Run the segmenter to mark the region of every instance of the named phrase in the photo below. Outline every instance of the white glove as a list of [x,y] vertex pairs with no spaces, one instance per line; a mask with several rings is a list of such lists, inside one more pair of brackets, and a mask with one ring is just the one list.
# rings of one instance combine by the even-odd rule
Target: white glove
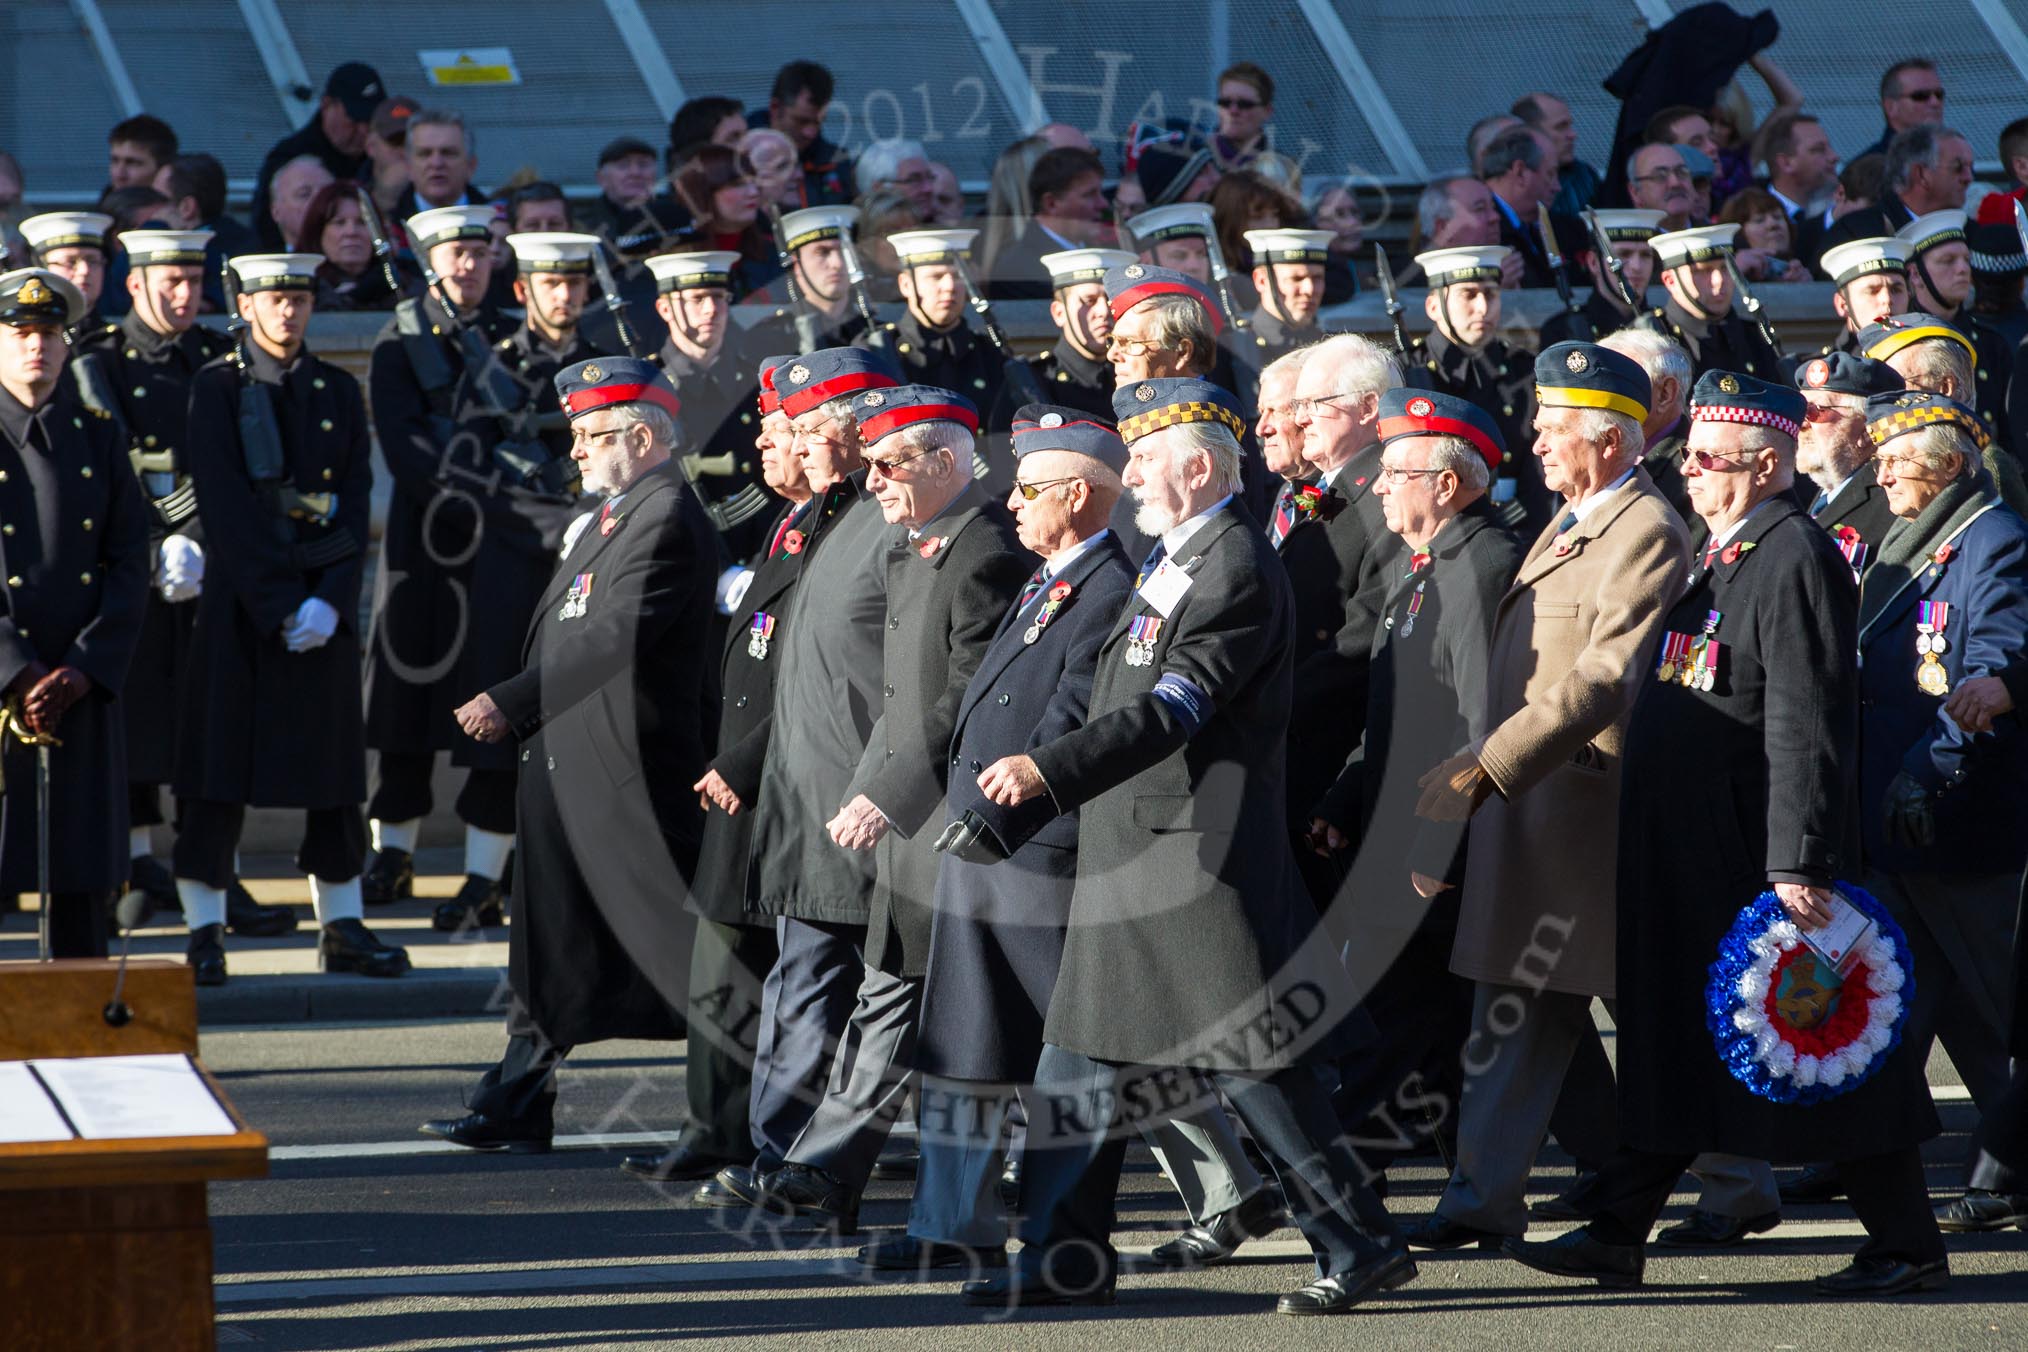
[[560,556],[568,554],[578,539],[597,516],[597,512],[587,511],[573,520],[566,529],[559,552]]
[[716,606],[718,613],[729,616],[739,607],[754,577],[754,570],[739,566],[735,566],[722,573],[716,586],[717,599]]
[[201,545],[187,536],[178,534],[165,537],[160,546],[157,572],[159,589],[165,601],[180,602],[195,598],[200,594],[205,570],[205,558]]
[[289,651],[300,653],[320,647],[334,635],[338,624],[338,614],[334,608],[320,598],[310,597],[302,603],[283,635],[285,644]]

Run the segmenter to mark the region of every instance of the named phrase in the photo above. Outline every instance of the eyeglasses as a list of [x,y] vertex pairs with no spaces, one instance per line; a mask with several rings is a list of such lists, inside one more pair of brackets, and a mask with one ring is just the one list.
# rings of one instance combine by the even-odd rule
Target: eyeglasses
[[1033,482],[1016,481],[1013,485],[1013,491],[1018,492],[1025,501],[1034,501],[1044,492],[1051,488],[1070,483],[1083,482],[1081,476],[1070,476],[1054,480]]
[[1380,471],[1380,477],[1393,487],[1403,486],[1412,478],[1437,475],[1448,472],[1442,469],[1413,469],[1383,466]]
[[631,424],[588,433],[580,429],[573,429],[572,440],[573,446],[593,444],[604,439],[622,434],[631,429]]
[[1124,340],[1117,336],[1109,336],[1105,342],[1105,352],[1108,357],[1119,355],[1134,357],[1141,356],[1151,351],[1159,351],[1163,350],[1160,344],[1150,340],[1129,338]]
[[1690,182],[1692,177],[1687,167],[1678,166],[1671,168],[1667,167],[1654,170],[1646,174],[1635,177],[1633,181],[1643,183],[1673,181]]
[[1911,101],[1943,103],[1946,93],[1942,87],[1907,91],[1899,96]]
[[1810,402],[1805,411],[1805,422],[1819,424],[1837,421],[1847,416],[1859,414],[1863,410],[1847,409],[1838,405]]
[[924,456],[934,454],[941,448],[932,447],[895,460],[883,460],[868,458],[863,462],[869,471],[878,473],[884,477],[894,477],[895,473],[900,467]]
[[1265,105],[1261,101],[1236,98],[1219,98],[1216,102],[1220,108],[1238,111],[1259,109]]
[[1286,407],[1288,416],[1295,421],[1309,421],[1327,411],[1334,411],[1337,401],[1353,397],[1347,393],[1315,399],[1297,399],[1290,401]]
[[1750,452],[1740,453],[1736,455],[1726,455],[1716,454],[1686,446],[1679,454],[1681,459],[1686,466],[1693,463],[1702,470],[1713,470],[1723,466],[1737,466]]

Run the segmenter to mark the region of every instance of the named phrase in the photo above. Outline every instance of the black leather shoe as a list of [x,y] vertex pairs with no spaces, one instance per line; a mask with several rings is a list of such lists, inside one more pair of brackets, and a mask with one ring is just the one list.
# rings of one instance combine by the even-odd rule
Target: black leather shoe
[[1531,1218],[1555,1222],[1583,1222],[1592,1219],[1595,1210],[1590,1200],[1590,1192],[1597,1179],[1596,1172],[1579,1172],[1569,1188],[1554,1196],[1531,1205],[1529,1211]]
[[1418,1277],[1417,1265],[1405,1250],[1390,1255],[1364,1267],[1316,1279],[1304,1287],[1278,1298],[1277,1309],[1280,1314],[1300,1316],[1342,1313],[1381,1293],[1395,1289]]
[[1685,1220],[1662,1229],[1656,1237],[1656,1242],[1667,1246],[1683,1248],[1725,1248],[1741,1244],[1748,1236],[1769,1232],[1780,1224],[1781,1212],[1775,1211],[1748,1218],[1730,1217],[1698,1208]]
[[224,925],[214,923],[199,927],[191,933],[186,952],[186,962],[192,968],[195,985],[202,987],[219,987],[227,983],[227,970],[224,943]]
[[1950,1282],[1947,1260],[1918,1265],[1896,1260],[1862,1259],[1836,1273],[1817,1278],[1813,1286],[1817,1295],[1831,1297],[1890,1297],[1917,1291],[1934,1291],[1946,1288]]
[[856,1234],[859,1197],[833,1176],[813,1166],[790,1162],[761,1179],[761,1205],[775,1214],[810,1219],[822,1228],[844,1235]]
[[1227,1260],[1248,1239],[1267,1235],[1286,1223],[1287,1218],[1273,1189],[1263,1187],[1244,1199],[1239,1205],[1217,1215],[1206,1225],[1192,1226],[1176,1238],[1156,1247],[1150,1254],[1151,1261],[1160,1266],[1187,1268],[1208,1266]]
[[1606,1287],[1628,1287],[1640,1285],[1643,1279],[1645,1254],[1642,1246],[1606,1244],[1593,1238],[1587,1228],[1579,1228],[1547,1242],[1532,1242],[1521,1239],[1509,1239],[1500,1247],[1506,1255],[1536,1270],[1554,1275],[1593,1280]]
[[749,1209],[762,1207],[763,1180],[758,1171],[747,1165],[729,1165],[719,1170],[690,1198],[695,1206],[716,1209]]
[[485,1113],[475,1112],[460,1118],[425,1121],[420,1127],[420,1132],[462,1146],[481,1151],[501,1151],[512,1154],[548,1153],[552,1147],[552,1129],[494,1118]]
[[1068,1289],[1044,1280],[1040,1275],[1017,1269],[1011,1269],[1002,1275],[964,1284],[961,1289],[962,1298],[968,1305],[1007,1308],[1050,1306],[1100,1306],[1113,1304],[1115,1299],[1114,1282],[1110,1279],[1084,1289]]
[[346,918],[324,925],[319,940],[319,958],[321,969],[328,973],[350,973],[383,978],[399,977],[410,970],[410,959],[405,949],[383,943],[358,919]]
[[478,875],[468,875],[455,897],[438,904],[432,913],[432,927],[439,932],[456,933],[473,931],[485,926],[498,926],[503,923],[503,892],[499,883]]
[[1019,1156],[1010,1156],[1005,1163],[997,1185],[1002,1203],[1010,1211],[1018,1211],[1021,1202],[1023,1169]]
[[1509,1237],[1451,1220],[1440,1213],[1433,1213],[1428,1217],[1403,1227],[1404,1237],[1411,1248],[1434,1250],[1454,1250],[1476,1244],[1483,1249],[1496,1249]]
[[159,911],[180,913],[180,900],[173,877],[168,868],[151,856],[139,856],[130,860],[127,890],[140,892],[147,898],[150,916]]
[[733,1165],[735,1161],[701,1152],[679,1138],[676,1144],[663,1152],[625,1155],[620,1166],[622,1172],[654,1182],[693,1181],[709,1179],[721,1169]]
[[865,1268],[884,1271],[924,1271],[936,1269],[964,1269],[974,1271],[1006,1267],[1007,1255],[1004,1246],[987,1249],[923,1239],[904,1233],[884,1238],[858,1250],[858,1260]]
[[276,937],[294,932],[298,928],[299,920],[294,908],[284,905],[265,905],[257,902],[236,876],[226,891],[227,927],[232,935],[244,937]]
[[409,851],[388,847],[378,850],[361,879],[363,901],[367,905],[386,905],[412,897],[414,876],[413,859]]
[[1809,1166],[1798,1177],[1781,1183],[1778,1189],[1780,1200],[1786,1204],[1810,1204],[1831,1202],[1844,1197],[1845,1192],[1834,1170],[1819,1166]]
[[1936,1208],[1936,1221],[1941,1230],[1956,1233],[1994,1232],[2014,1225],[2028,1230],[2028,1197],[1999,1193],[1982,1189],[1970,1189],[1957,1199]]
[[872,1178],[886,1180],[903,1180],[917,1178],[920,1159],[919,1151],[910,1148],[879,1156],[870,1171]]

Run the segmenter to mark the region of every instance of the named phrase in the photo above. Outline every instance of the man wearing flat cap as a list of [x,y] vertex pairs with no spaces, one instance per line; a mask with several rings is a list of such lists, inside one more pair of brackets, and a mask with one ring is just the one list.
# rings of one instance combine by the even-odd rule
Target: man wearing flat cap
[[[2028,856],[2028,736],[2017,713],[1975,731],[1943,707],[1962,684],[2019,670],[2028,658],[2028,527],[1999,501],[1978,463],[1984,439],[1982,421],[1962,405],[1933,394],[1909,391],[1875,396],[1868,406],[1869,431],[1878,449],[1876,473],[1898,522],[1880,544],[1862,587],[1857,641],[1864,705],[1858,822],[1867,854],[1866,886],[1902,921],[1919,975],[1902,1038],[1920,1066],[1932,1039],[1940,1037],[1981,1112],[1990,1111],[2008,1083],[2006,1024],[2019,879]],[[1998,1229],[2028,1215],[2028,1188],[2017,1175],[1981,1158],[1974,1163],[1966,1196],[1947,1205],[1940,1219],[1952,1230]]]
[[1853,877],[1859,856],[1857,808],[1860,674],[1853,664],[1858,600],[1846,559],[1789,496],[1796,437],[1807,407],[1799,391],[1735,372],[1707,372],[1695,389],[1684,476],[1710,537],[1664,623],[1664,642],[1637,674],[1641,687],[1627,731],[1619,851],[1619,1105],[1623,1141],[1590,1190],[1596,1212],[1588,1225],[1549,1242],[1510,1241],[1507,1253],[1544,1272],[1624,1287],[1642,1282],[1647,1234],[1695,1153],[1712,1149],[1785,1164],[1830,1159],[1869,1236],[1852,1265],[1817,1282],[1821,1294],[1883,1295],[1942,1286],[1947,1278],[1942,1241],[1927,1207],[1919,1145],[1939,1129],[1925,1081],[1923,1042],[1908,1038],[1863,1085],[1809,1107],[1774,1103],[1749,1091],[1715,1051],[1704,1011],[1712,963],[1742,907],[1772,889],[1790,921],[1807,932],[1833,920],[1833,883]]
[[366,152],[374,114],[389,94],[376,69],[363,63],[349,60],[331,69],[313,119],[270,147],[260,166],[248,218],[257,223],[263,245],[276,249],[285,243],[268,210],[272,178],[283,166],[303,156],[316,156],[336,180],[360,179],[372,166]]
[[1418,815],[1433,821],[1472,821],[1452,970],[1476,983],[1456,1167],[1432,1217],[1409,1232],[1411,1243],[1441,1249],[1523,1234],[1527,1224],[1525,1186],[1575,1047],[1593,1034],[1592,1001],[1614,996],[1616,890],[1609,842],[1616,842],[1622,743],[1639,679],[1688,568],[1683,526],[1640,465],[1650,388],[1640,364],[1602,346],[1567,342],[1536,358],[1536,456],[1546,486],[1564,500],[1556,519],[1535,541],[1495,614],[1487,678],[1487,732],[1424,775]]
[[472,696],[455,711],[460,727],[476,742],[510,747],[518,769],[516,922],[510,932],[508,1049],[470,1097],[468,1115],[423,1123],[424,1133],[484,1151],[546,1152],[554,1132],[555,1070],[575,1044],[617,1037],[680,1037],[693,920],[680,903],[696,863],[703,815],[692,785],[704,769],[711,718],[712,655],[698,640],[709,619],[718,560],[713,531],[674,462],[680,404],[665,378],[647,362],[616,356],[572,364],[553,380],[587,491],[604,499],[593,522],[572,541],[534,609],[518,673]]
[[966,1286],[969,1302],[997,1305],[1110,1303],[1119,1264],[1110,1240],[1127,1132],[1193,1098],[1192,1066],[1214,1081],[1291,1184],[1289,1203],[1317,1261],[1318,1278],[1280,1299],[1283,1314],[1323,1314],[1347,1309],[1413,1279],[1416,1270],[1336,1126],[1321,1068],[1370,1026],[1357,1012],[1336,952],[1294,870],[1282,798],[1292,659],[1292,597],[1257,521],[1234,502],[1242,421],[1227,392],[1200,379],[1151,378],[1122,385],[1115,399],[1130,454],[1124,478],[1157,545],[1141,565],[1136,590],[1100,649],[1087,720],[1048,742],[988,766],[978,781],[987,800],[1006,809],[1044,799],[1055,812],[1079,809],[1079,860],[1063,956],[1045,1024],[1026,1154],[1024,1248],[1007,1276]]
[[202,367],[192,384],[187,457],[209,554],[182,690],[174,787],[182,820],[173,855],[176,884],[190,934],[188,957],[198,985],[221,985],[227,978],[222,924],[247,807],[300,808],[305,820],[296,866],[309,876],[324,971],[397,978],[410,968],[406,950],[382,942],[363,923],[361,877],[366,841],[360,806],[366,795],[359,617],[372,488],[371,437],[357,380],[304,347],[321,255],[299,253],[237,256],[231,261],[243,331],[233,352]]
[[1875,447],[1867,431],[1867,400],[1875,395],[1896,393],[1905,388],[1902,376],[1884,363],[1838,350],[1800,362],[1794,378],[1806,402],[1796,451],[1797,485],[1815,490],[1805,505],[1809,516],[1830,532],[1857,577],[1862,576],[1895,518],[1884,492],[1875,479]]
[[[106,956],[110,900],[128,876],[128,786],[123,715],[116,706],[143,628],[151,565],[147,513],[114,418],[86,407],[63,381],[66,329],[83,315],[78,289],[52,271],[36,268],[0,274],[0,521],[0,563],[4,563],[4,606],[0,606],[0,683],[9,713],[0,751],[7,793],[0,801],[0,890],[10,895],[39,891],[39,838],[48,836],[49,911],[42,919],[51,958]],[[38,753],[25,739],[48,737],[60,743],[48,749],[49,820],[38,820]]]
[[595,176],[601,195],[576,209],[578,226],[601,237],[632,274],[640,261],[672,243],[690,224],[689,214],[669,192],[655,193],[659,177],[657,152],[647,142],[632,136],[620,136],[604,145],[597,156]]
[[[1492,507],[1488,488],[1505,452],[1497,425],[1475,404],[1446,394],[1395,388],[1380,397],[1376,427],[1382,456],[1372,486],[1388,530],[1401,540],[1372,636],[1362,744],[1356,757],[1319,801],[1291,809],[1309,816],[1309,848],[1318,855],[1346,852],[1350,875],[1332,923],[1348,940],[1348,968],[1380,1035],[1373,1045],[1342,1067],[1340,1098],[1361,1141],[1387,1142],[1386,1129],[1357,1120],[1371,1107],[1399,1117],[1418,1093],[1434,1090],[1454,1105],[1461,1090],[1460,1051],[1469,1028],[1473,984],[1449,971],[1465,863],[1465,826],[1416,818],[1417,781],[1429,767],[1487,734],[1485,682],[1494,613],[1519,567],[1523,547]],[[1369,1146],[1362,1154],[1370,1168],[1385,1169],[1388,1160]],[[1438,1121],[1432,1133],[1449,1136],[1456,1124]]]

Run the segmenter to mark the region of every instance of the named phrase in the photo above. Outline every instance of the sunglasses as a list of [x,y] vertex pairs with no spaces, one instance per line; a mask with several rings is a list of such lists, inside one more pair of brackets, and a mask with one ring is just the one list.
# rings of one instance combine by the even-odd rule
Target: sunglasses
[[1016,481],[1012,486],[1014,491],[1019,493],[1025,501],[1035,501],[1044,492],[1051,488],[1070,483],[1081,482],[1081,476],[1070,476],[1054,480],[1034,482]]
[[1265,105],[1260,101],[1235,98],[1221,98],[1216,101],[1219,107],[1227,110],[1246,111],[1258,109]]
[[1702,470],[1710,471],[1722,467],[1733,467],[1741,463],[1748,452],[1737,455],[1719,455],[1686,446],[1679,454],[1682,461],[1686,466],[1693,463]]
[[1907,91],[1901,97],[1911,101],[1943,103],[1945,96],[1945,91],[1940,87],[1938,88]]
[[867,458],[864,462],[866,468],[885,477],[894,477],[895,473],[900,467],[924,456],[934,454],[938,448],[930,448],[898,459],[886,460]]

